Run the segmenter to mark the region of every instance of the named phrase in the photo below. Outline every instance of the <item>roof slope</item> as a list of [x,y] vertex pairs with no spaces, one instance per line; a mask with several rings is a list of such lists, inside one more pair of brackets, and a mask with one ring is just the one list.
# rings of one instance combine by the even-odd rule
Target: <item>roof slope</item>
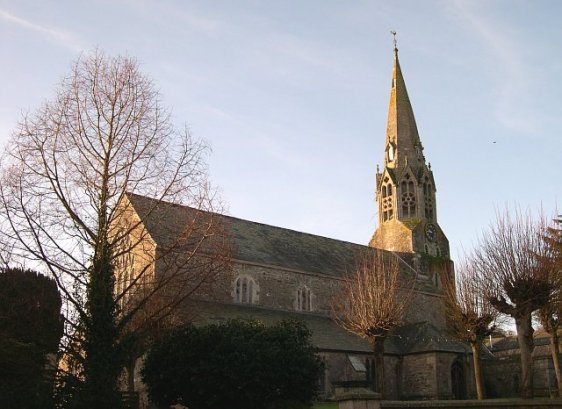
[[[235,256],[237,260],[274,266],[286,269],[339,276],[354,266],[357,258],[363,252],[368,251],[369,247],[347,242],[314,235],[228,216],[220,215],[221,219],[225,224],[233,238],[235,246]],[[189,207],[165,202],[159,203],[153,199],[134,194],[128,194],[128,198],[143,221],[151,237],[159,244],[173,242],[174,238],[195,215],[205,213]]]
[[432,351],[437,352],[442,352],[465,353],[469,352],[467,345],[452,338],[445,335],[428,322],[421,322],[404,325],[397,328],[389,334],[389,338],[393,339],[401,353],[406,354],[423,353]]
[[[196,323],[206,324],[214,322],[221,322],[231,319],[256,320],[268,325],[272,325],[283,320],[291,319],[303,322],[312,332],[311,340],[314,346],[325,351],[337,351],[367,353],[372,353],[372,347],[368,341],[344,330],[328,317],[320,315],[283,311],[238,304],[226,304],[210,302],[197,302],[196,308],[200,308]],[[386,351],[391,353],[395,351],[391,345]]]

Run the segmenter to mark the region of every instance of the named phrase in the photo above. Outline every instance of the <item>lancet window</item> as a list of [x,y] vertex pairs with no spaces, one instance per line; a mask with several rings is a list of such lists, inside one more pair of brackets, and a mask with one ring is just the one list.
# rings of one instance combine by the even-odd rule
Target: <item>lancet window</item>
[[424,180],[423,187],[424,198],[425,204],[425,218],[430,221],[434,220],[434,216],[433,193],[433,189],[428,177],[426,176]]
[[416,216],[416,204],[415,185],[413,179],[410,174],[406,174],[403,181],[401,183],[401,191],[402,213],[403,218],[410,218]]
[[126,268],[121,277],[121,281],[118,286],[118,290],[117,294],[118,296],[122,294],[124,294],[123,295],[120,301],[121,303],[121,308],[124,305],[129,297],[130,293],[129,284],[130,286],[130,278],[133,274],[130,274],[128,268],[127,270]]
[[243,303],[252,304],[256,302],[257,286],[255,282],[251,277],[245,276],[240,276],[235,280],[234,291],[234,301],[238,303]]
[[305,286],[303,286],[297,290],[297,301],[296,306],[298,311],[310,311],[312,310],[312,306],[311,293],[310,289]]
[[381,191],[381,210],[382,218],[383,222],[393,219],[393,208],[392,191],[393,187],[388,177],[386,177],[383,182],[383,185]]

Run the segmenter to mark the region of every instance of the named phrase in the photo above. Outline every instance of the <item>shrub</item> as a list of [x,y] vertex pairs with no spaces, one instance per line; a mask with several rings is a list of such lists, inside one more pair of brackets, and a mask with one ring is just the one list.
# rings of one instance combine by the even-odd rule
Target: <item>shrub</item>
[[143,379],[147,386],[150,398],[154,403],[166,407],[181,400],[191,409],[264,409],[268,407],[279,408],[282,401],[296,401],[303,407],[308,406],[317,393],[321,364],[310,341],[310,332],[303,323],[295,321],[283,321],[269,328],[257,321],[230,320],[224,323],[198,327],[190,325],[178,329],[167,338],[154,345],[147,355],[142,372]]

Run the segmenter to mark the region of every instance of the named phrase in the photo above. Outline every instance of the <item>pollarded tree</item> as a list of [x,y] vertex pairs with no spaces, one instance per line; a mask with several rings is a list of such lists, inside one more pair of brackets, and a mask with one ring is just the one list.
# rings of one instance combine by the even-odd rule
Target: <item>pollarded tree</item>
[[550,280],[553,286],[553,290],[550,301],[539,309],[537,315],[544,330],[549,334],[550,346],[558,387],[558,394],[562,394],[562,370],[560,366],[560,356],[558,331],[561,325],[562,315],[562,215],[553,221],[555,225],[548,227],[542,237],[548,247],[551,251],[547,258],[541,261],[546,264],[545,268],[553,268],[553,273]]
[[464,260],[456,270],[455,281],[445,276],[444,283],[444,292],[449,328],[455,338],[470,343],[473,356],[473,366],[477,396],[478,399],[484,399],[485,395],[481,368],[480,357],[483,341],[495,330],[498,312],[489,301],[485,289],[485,280],[475,268],[470,260]]
[[336,294],[332,301],[332,310],[336,321],[345,329],[370,341],[373,347],[375,368],[374,385],[374,390],[384,395],[384,343],[389,331],[402,323],[406,308],[411,299],[413,288],[413,281],[405,278],[400,273],[399,265],[394,255],[377,250],[373,250],[365,253],[359,261],[356,268],[344,276],[341,291]]
[[[187,130],[176,130],[151,81],[140,72],[137,63],[129,57],[110,58],[97,51],[82,56],[73,65],[69,75],[61,83],[55,97],[34,113],[24,117],[14,133],[2,158],[2,174],[0,196],[2,240],[16,256],[32,262],[54,278],[64,298],[66,322],[66,355],[76,361],[80,372],[75,379],[83,381],[79,386],[78,406],[90,409],[118,407],[117,379],[123,365],[126,333],[136,326],[128,325],[153,297],[160,295],[165,302],[150,314],[151,321],[158,321],[205,282],[211,282],[218,272],[224,271],[224,250],[229,248],[227,235],[220,221],[212,212],[217,204],[208,182],[205,163],[206,145],[192,137]],[[146,251],[148,236],[143,222],[167,201],[185,204],[204,211],[193,211],[193,222],[186,226],[178,226],[177,239],[161,247],[158,253]],[[128,192],[154,197],[142,215],[131,216]],[[170,268],[166,275],[154,275],[154,266],[165,259]],[[133,299],[134,303],[124,308],[125,301]],[[213,248],[217,257],[204,251]],[[122,272],[127,272],[127,281],[122,280]],[[144,264],[138,261],[145,254]]]
[[473,259],[480,276],[486,278],[487,297],[494,307],[501,313],[514,318],[521,356],[522,375],[521,380],[522,398],[531,398],[533,394],[533,368],[532,353],[534,349],[532,319],[532,313],[549,303],[554,290],[551,280],[553,269],[540,261],[549,258],[550,250],[542,239],[543,223],[535,220],[529,215],[517,211],[513,217],[507,212],[502,215],[498,214],[495,222],[482,236],[474,253]]

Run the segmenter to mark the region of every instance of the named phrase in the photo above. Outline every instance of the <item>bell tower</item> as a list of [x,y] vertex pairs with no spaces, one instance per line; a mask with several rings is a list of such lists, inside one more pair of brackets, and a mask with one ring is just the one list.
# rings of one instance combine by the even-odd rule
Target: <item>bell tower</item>
[[398,51],[395,41],[391,88],[384,150],[383,171],[377,167],[376,182],[376,199],[378,207],[378,221],[377,228],[369,244],[370,246],[391,251],[427,254],[433,256],[449,258],[449,243],[437,221],[436,196],[436,188],[431,166],[426,161],[398,58]]

